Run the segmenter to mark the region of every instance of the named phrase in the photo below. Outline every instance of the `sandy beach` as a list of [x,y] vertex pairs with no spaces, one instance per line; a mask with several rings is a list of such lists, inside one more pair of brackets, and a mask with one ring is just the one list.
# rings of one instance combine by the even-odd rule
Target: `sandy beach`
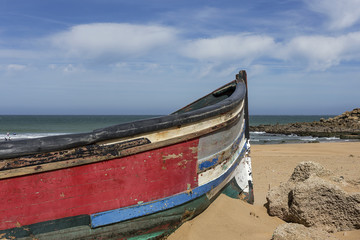
[[[194,219],[183,224],[177,231],[170,235],[168,239],[172,240],[201,239],[241,239],[266,240],[271,239],[273,232],[278,225],[284,223],[281,219],[269,216],[264,205],[266,202],[266,195],[269,189],[287,181],[298,163],[305,161],[311,161],[319,163],[339,176],[343,176],[345,180],[351,180],[360,179],[360,142],[343,142],[339,143],[318,143],[296,144],[262,145],[252,145],[251,150],[255,199],[254,206],[236,199],[232,199],[222,194],[217,198],[213,204],[200,215]],[[342,239],[351,240],[360,239],[360,230],[340,232],[334,234],[337,238]]]

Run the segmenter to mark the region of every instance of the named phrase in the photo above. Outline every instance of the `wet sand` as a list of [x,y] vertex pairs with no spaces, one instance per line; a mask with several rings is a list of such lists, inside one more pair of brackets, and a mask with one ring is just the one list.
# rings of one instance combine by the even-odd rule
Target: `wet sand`
[[[303,161],[311,161],[318,162],[326,168],[334,172],[335,175],[343,176],[345,180],[360,179],[360,142],[345,142],[341,143],[319,143],[297,144],[261,145],[252,145],[251,150],[255,199],[254,206],[236,199],[232,199],[222,194],[215,200],[213,204],[200,215],[194,219],[183,224],[179,229],[169,236],[170,240],[220,239],[224,240],[229,239],[242,239],[265,240],[271,239],[272,234],[276,227],[284,221],[276,217],[270,217],[267,213],[266,208],[263,206],[266,202],[266,195],[269,188],[278,186],[280,182],[284,182],[288,180],[293,170],[297,164]],[[347,240],[356,240],[360,239],[360,229],[355,231],[339,232],[334,234],[337,238]]]

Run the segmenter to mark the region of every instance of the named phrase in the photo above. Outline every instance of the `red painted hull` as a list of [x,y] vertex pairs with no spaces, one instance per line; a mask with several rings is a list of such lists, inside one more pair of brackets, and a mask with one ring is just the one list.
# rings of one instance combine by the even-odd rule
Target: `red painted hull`
[[1,187],[0,192],[0,230],[41,222],[84,214],[89,214],[134,205],[140,202],[147,202],[176,194],[198,186],[197,175],[197,153],[198,139],[193,140],[130,156],[86,165],[19,177],[0,180]]

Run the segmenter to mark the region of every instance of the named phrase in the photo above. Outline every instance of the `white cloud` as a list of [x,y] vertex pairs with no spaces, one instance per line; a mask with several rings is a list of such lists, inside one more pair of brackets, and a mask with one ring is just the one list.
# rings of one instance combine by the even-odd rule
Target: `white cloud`
[[25,65],[17,64],[8,64],[6,67],[7,70],[12,71],[20,71],[25,69],[26,67]]
[[123,55],[136,54],[142,54],[152,49],[171,43],[176,37],[177,31],[170,27],[155,25],[139,25],[123,23],[95,23],[91,24],[77,25],[66,31],[54,35],[50,37],[52,44],[64,50],[71,55],[91,58],[109,54]]
[[[46,39],[50,40],[51,46],[43,44],[36,50],[22,50],[0,49],[0,58],[8,58],[1,69],[10,70],[23,70],[26,66],[24,62],[14,61],[9,62],[9,57],[12,53],[16,57],[24,52],[24,58],[33,59],[32,63],[42,60],[50,62],[56,61],[63,64],[58,65],[48,65],[49,69],[58,69],[68,73],[73,72],[86,71],[87,63],[84,59],[100,59],[101,64],[106,65],[117,71],[162,71],[164,64],[178,64],[188,69],[191,67],[201,69],[201,76],[218,72],[222,69],[230,70],[240,66],[247,67],[254,65],[263,66],[283,65],[312,70],[325,70],[346,61],[360,61],[360,31],[337,36],[319,35],[299,36],[282,40],[277,40],[271,36],[263,34],[249,33],[228,34],[205,38],[185,38],[178,35],[180,31],[172,27],[156,25],[139,25],[124,23],[94,23],[74,26],[68,30],[50,36]],[[67,59],[63,54],[64,52],[80,59]],[[194,61],[183,60],[182,55],[200,62],[194,65]],[[53,45],[58,47],[52,50]],[[65,65],[70,62],[75,64]],[[81,64],[76,61],[80,60]]]
[[74,65],[70,64],[66,65],[63,69],[63,72],[68,73],[74,72],[78,70],[77,69]]
[[194,40],[188,43],[181,51],[182,54],[188,57],[204,61],[215,63],[215,65],[208,65],[207,73],[213,69],[224,63],[238,61],[244,66],[257,65],[266,59],[271,59],[277,61],[276,64],[280,63],[294,65],[311,70],[325,70],[333,66],[339,65],[342,62],[360,59],[360,32],[355,32],[335,37],[323,35],[298,36],[288,40],[280,41],[275,41],[272,37],[264,35],[253,35],[247,34],[229,35],[212,38]]
[[265,55],[274,48],[276,45],[272,37],[261,35],[238,34],[236,35],[229,35],[212,38],[202,39],[195,40],[190,42],[186,45],[182,51],[184,55],[189,57],[201,60],[222,60],[245,59],[251,59]]
[[278,51],[278,58],[290,61],[305,61],[307,64],[309,69],[318,70],[324,70],[337,65],[343,61],[348,61],[360,59],[360,31],[337,37],[319,36],[302,36],[291,39],[289,42],[284,44]]
[[53,64],[48,64],[47,68],[54,74],[55,72],[59,73],[60,72],[67,74],[73,73],[86,72],[86,68],[85,70],[82,64],[76,63],[56,63],[58,64],[51,63]]
[[360,18],[360,0],[305,0],[312,11],[318,12],[327,16],[330,21],[328,26],[330,29],[334,29],[338,30],[350,27],[359,22]]

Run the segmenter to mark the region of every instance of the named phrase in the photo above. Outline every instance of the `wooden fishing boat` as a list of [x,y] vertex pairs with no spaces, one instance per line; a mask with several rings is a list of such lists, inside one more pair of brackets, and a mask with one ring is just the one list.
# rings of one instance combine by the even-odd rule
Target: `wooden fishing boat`
[[0,239],[140,239],[161,238],[169,234],[185,221],[199,215],[221,192],[236,198],[241,198],[251,203],[253,199],[249,137],[249,131],[246,71],[240,71],[235,80],[170,115],[123,124],[95,130],[89,133],[61,135],[28,140],[4,141],[0,143]]

